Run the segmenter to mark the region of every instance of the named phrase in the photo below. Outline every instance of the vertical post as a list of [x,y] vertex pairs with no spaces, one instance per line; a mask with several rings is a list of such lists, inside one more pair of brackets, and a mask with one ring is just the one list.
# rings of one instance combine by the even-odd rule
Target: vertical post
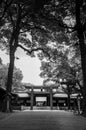
[[52,90],[52,86],[50,89],[50,105],[51,111],[53,108],[53,99]]
[[34,97],[33,92],[33,86],[31,89],[31,110],[33,110],[33,98],[34,100],[33,95]]
[[77,97],[78,107],[78,113],[80,116],[80,96]]
[[8,94],[7,99],[7,112],[10,112],[10,99]]
[[70,86],[68,82],[67,86],[68,96],[68,110],[70,110]]

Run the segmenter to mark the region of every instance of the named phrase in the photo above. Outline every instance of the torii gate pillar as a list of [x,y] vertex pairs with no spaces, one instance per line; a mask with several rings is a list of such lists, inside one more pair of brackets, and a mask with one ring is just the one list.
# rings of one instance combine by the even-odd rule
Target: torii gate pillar
[[53,107],[53,97],[52,90],[52,86],[50,89],[50,108],[52,111]]
[[34,94],[33,93],[33,86],[31,89],[31,110],[33,110],[33,101],[34,97],[33,99]]

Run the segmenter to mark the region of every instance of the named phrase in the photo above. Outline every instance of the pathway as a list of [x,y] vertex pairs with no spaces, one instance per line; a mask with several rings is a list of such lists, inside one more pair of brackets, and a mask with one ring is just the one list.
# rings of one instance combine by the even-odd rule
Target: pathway
[[26,111],[13,113],[12,115],[7,117],[7,118],[0,120],[0,130],[86,130],[86,118],[80,116],[76,116],[72,114],[74,113],[62,111],[46,110],[42,111],[44,110],[37,111],[35,110],[33,111]]

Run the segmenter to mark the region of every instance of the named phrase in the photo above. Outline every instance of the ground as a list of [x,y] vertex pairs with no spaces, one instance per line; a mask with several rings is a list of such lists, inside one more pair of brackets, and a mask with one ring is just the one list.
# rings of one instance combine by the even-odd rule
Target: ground
[[0,130],[86,130],[86,118],[76,115],[75,115],[71,112],[64,111],[50,110],[42,110],[38,111],[36,110],[30,111],[31,110],[27,111],[16,112],[9,115],[4,118],[0,119]]
[[8,118],[11,114],[12,116],[12,113],[8,113],[0,112],[0,121],[3,119]]

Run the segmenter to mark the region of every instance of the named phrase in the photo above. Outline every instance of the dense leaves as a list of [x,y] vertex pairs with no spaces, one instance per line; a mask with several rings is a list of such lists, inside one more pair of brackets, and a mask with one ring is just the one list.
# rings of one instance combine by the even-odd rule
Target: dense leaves
[[[15,66],[13,76],[13,81],[12,90],[15,90],[13,89],[21,87],[21,82],[23,78],[22,72],[19,68],[18,70]],[[8,70],[8,65],[0,64],[0,86],[6,89],[7,78]]]
[[[81,77],[82,72],[81,71],[80,56],[78,52],[76,52],[80,50],[77,50],[71,46],[68,46],[63,44],[63,45],[61,44],[60,46],[59,44],[56,52],[56,54],[53,48],[53,51],[54,53],[49,52],[51,53],[49,54],[52,54],[50,59],[46,60],[48,61],[41,59],[43,60],[42,62],[41,71],[42,71],[40,75],[43,79],[44,77],[44,84],[49,81],[53,81],[54,84],[58,82],[60,82],[61,79],[63,83],[67,85],[68,84],[75,85],[72,87],[76,87],[75,86],[77,87],[77,85],[78,81],[80,83],[82,80],[82,75]],[[80,89],[80,87],[78,83],[78,88]],[[78,55],[75,54],[78,53]]]

